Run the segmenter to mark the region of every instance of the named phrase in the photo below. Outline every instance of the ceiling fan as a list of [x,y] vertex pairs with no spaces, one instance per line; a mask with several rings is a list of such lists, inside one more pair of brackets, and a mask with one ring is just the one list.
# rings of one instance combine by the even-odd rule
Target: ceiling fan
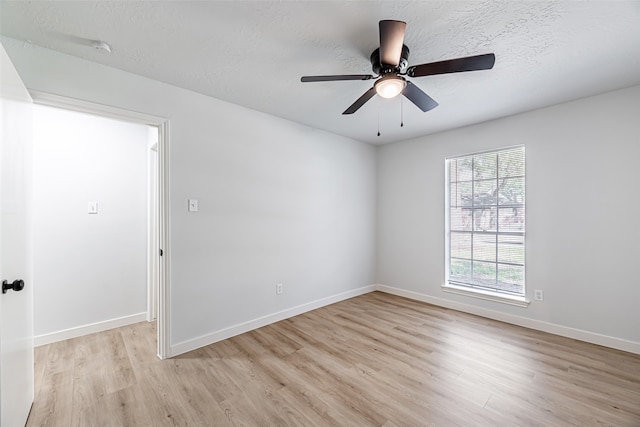
[[404,43],[406,23],[402,21],[390,20],[379,21],[380,47],[374,50],[370,57],[372,69],[376,75],[364,74],[312,76],[303,76],[300,82],[312,82],[377,79],[372,87],[367,91],[341,114],[353,114],[377,93],[384,98],[393,98],[401,93],[424,112],[428,111],[438,106],[437,102],[410,81],[403,77],[421,77],[442,74],[491,69],[495,62],[495,55],[492,53],[447,60],[417,65],[408,66],[409,49]]

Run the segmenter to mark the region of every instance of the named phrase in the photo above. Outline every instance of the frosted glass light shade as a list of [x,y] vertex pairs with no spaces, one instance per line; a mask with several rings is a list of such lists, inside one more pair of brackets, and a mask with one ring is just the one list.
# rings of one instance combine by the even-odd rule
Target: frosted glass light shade
[[375,89],[377,94],[384,98],[392,98],[398,95],[402,92],[406,85],[406,81],[401,77],[394,75],[389,75],[383,77],[374,84]]

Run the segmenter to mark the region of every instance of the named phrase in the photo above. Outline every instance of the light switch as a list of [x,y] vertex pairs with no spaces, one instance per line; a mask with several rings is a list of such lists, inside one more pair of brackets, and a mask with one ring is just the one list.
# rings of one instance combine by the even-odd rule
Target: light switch
[[191,212],[197,212],[198,210],[198,200],[196,199],[188,199],[188,211]]
[[96,202],[88,202],[88,213],[91,214],[97,214],[98,212],[98,203]]

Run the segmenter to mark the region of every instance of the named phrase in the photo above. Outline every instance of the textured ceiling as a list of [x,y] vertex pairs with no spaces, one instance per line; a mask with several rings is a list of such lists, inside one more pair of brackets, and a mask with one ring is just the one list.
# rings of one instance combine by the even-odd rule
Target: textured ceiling
[[[158,1],[0,1],[0,34],[138,74],[300,123],[375,144],[383,144],[484,121],[611,90],[640,84],[640,2],[636,1],[477,1]],[[391,19],[407,21],[405,44],[411,49],[409,65],[492,52],[497,56],[494,70],[415,78],[411,80],[441,105],[425,114],[407,100],[374,98],[351,117],[340,113],[373,85],[371,81],[300,83],[301,75],[371,73],[369,55],[379,45],[378,20]],[[112,54],[102,53],[86,45],[86,40],[105,40],[112,46]],[[400,127],[401,110],[405,126]]]

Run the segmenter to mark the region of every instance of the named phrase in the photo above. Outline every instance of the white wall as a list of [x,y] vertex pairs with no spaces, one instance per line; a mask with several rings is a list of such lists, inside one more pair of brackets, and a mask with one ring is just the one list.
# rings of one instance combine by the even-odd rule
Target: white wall
[[[369,145],[287,121],[175,87],[34,46],[30,46],[3,37],[2,42],[28,88],[170,118],[170,209],[171,311],[171,348],[181,351],[219,337],[218,332],[281,312],[355,292],[375,282],[376,149]],[[187,213],[187,198],[199,198],[200,212]],[[284,294],[275,296],[276,282],[284,283]]]
[[[640,341],[640,283],[637,267],[640,256],[639,198],[640,170],[640,86],[631,88],[439,134],[381,147],[378,161],[378,281],[402,293],[410,293],[438,303],[467,309],[513,320],[516,316],[536,320],[532,326],[558,325],[566,332],[572,328],[635,343],[636,350]],[[510,146],[524,143],[526,152],[526,284],[528,297],[532,299],[534,289],[544,290],[544,302],[533,301],[527,309],[446,293],[441,288],[445,279],[445,240],[444,225],[445,157]]]
[[[640,177],[635,161],[639,153],[640,87],[624,90],[432,136],[382,147],[378,150],[370,146],[107,67],[4,38],[2,42],[29,88],[169,118],[171,125],[171,249],[171,346],[181,351],[219,336],[218,332],[336,296],[352,293],[375,282],[434,301],[537,322],[640,343],[636,305],[640,292],[632,265],[639,259],[640,230],[634,226],[640,201],[635,195]],[[544,289],[546,300],[523,309],[441,292],[444,279],[444,157],[524,143],[527,151],[527,290]],[[187,213],[187,198],[199,198],[200,213]],[[283,281],[286,293],[276,297],[273,285]],[[588,208],[580,207],[586,198]]]
[[[82,329],[89,325],[145,313],[147,305],[146,262],[147,240],[147,126],[132,124],[44,106],[34,106],[34,331],[35,337],[55,334],[70,329]],[[88,202],[98,202],[98,214],[87,214]]]

